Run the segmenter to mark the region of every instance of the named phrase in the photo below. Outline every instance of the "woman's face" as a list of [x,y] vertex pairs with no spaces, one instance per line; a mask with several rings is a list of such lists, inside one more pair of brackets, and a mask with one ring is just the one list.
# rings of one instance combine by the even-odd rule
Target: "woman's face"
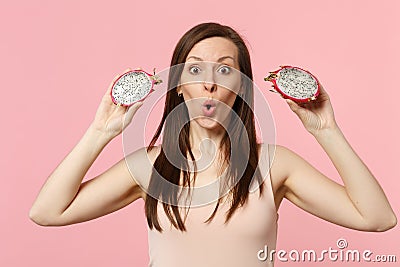
[[187,56],[181,78],[180,86],[177,88],[177,92],[182,94],[189,112],[190,119],[197,123],[202,127],[210,129],[224,125],[229,121],[229,116],[231,109],[240,90],[241,75],[239,69],[237,48],[233,42],[225,38],[219,37],[212,37],[198,42],[192,49]]

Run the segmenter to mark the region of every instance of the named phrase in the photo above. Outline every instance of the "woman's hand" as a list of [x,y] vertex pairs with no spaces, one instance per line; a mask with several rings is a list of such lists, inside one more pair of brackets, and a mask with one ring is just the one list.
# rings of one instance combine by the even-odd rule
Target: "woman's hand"
[[337,125],[334,116],[333,108],[332,107],[329,96],[320,83],[320,93],[316,100],[311,101],[307,103],[302,103],[298,104],[290,99],[285,99],[292,111],[299,117],[302,122],[304,126],[311,134],[316,135],[319,131],[327,129],[334,129]]
[[[134,115],[139,108],[143,105],[142,101],[137,102],[129,107],[119,106],[114,104],[111,98],[111,90],[114,83],[121,75],[119,75],[114,78],[109,87],[104,95],[98,108],[93,123],[92,121],[91,127],[105,135],[106,137],[111,139],[120,134],[131,122]],[[130,69],[126,69],[123,74],[130,71]]]

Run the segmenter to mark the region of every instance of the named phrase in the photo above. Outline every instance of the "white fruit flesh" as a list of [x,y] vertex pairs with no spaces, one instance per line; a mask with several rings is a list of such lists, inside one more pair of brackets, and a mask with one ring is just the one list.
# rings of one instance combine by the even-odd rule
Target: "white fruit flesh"
[[318,84],[316,80],[313,76],[306,72],[302,70],[295,68],[285,68],[280,71],[276,80],[277,85],[279,89],[287,95],[294,98],[301,99],[305,99],[312,98],[316,93],[318,89]]
[[119,78],[115,83],[112,89],[112,95],[116,102],[126,105],[129,105],[143,98],[148,94],[152,87],[152,82],[149,76],[143,72],[129,72]]

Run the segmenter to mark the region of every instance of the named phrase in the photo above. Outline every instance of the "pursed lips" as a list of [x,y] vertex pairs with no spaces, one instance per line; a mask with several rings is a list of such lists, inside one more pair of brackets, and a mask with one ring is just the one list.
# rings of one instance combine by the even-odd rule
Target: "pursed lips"
[[203,104],[202,106],[208,107],[206,108],[209,109],[212,107],[215,107],[216,106],[216,102],[213,100],[206,100]]

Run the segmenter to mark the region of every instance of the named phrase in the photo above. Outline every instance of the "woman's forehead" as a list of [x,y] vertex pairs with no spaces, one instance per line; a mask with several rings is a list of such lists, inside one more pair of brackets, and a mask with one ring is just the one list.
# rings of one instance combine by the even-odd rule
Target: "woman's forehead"
[[237,64],[237,47],[233,42],[228,39],[220,37],[212,37],[203,40],[199,42],[192,48],[187,57],[185,61],[207,61],[218,62],[226,60],[228,61],[232,61]]

